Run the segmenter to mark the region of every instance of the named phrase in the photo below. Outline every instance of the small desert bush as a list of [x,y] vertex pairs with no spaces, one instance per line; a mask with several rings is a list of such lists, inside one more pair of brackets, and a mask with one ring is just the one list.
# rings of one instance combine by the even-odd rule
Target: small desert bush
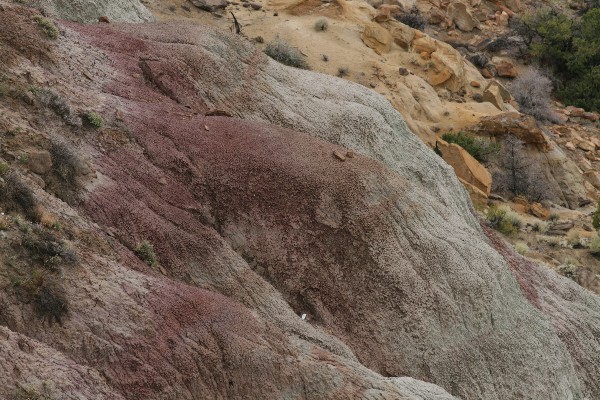
[[486,218],[490,226],[507,236],[514,236],[522,226],[522,221],[517,214],[504,207],[499,207],[493,204],[488,210]]
[[0,216],[0,231],[4,231],[8,229],[9,227],[9,223],[7,219],[3,216]]
[[76,172],[76,165],[78,162],[78,158],[69,146],[65,143],[61,141],[56,140],[53,141],[50,153],[52,160],[52,165],[53,171],[59,179],[71,186],[75,186]]
[[575,263],[570,261],[564,264],[563,264],[558,267],[558,273],[566,277],[574,280],[577,278],[578,274],[578,265]]
[[314,26],[315,30],[318,31],[324,31],[328,29],[328,22],[325,18],[317,20]]
[[4,178],[4,182],[0,182],[0,204],[3,204],[5,210],[23,213],[29,220],[35,221],[39,220],[38,205],[33,192],[25,182],[15,173],[9,173]]
[[32,260],[40,262],[46,268],[50,270],[57,270],[60,265],[74,265],[77,261],[77,257],[74,251],[66,245],[63,241],[58,239],[53,234],[43,231],[39,231],[41,232],[28,234],[23,241],[23,247],[28,250]]
[[576,249],[585,247],[585,241],[583,240],[578,232],[571,232],[567,237],[567,243],[568,247]]
[[28,90],[34,94],[40,103],[44,106],[50,109],[57,115],[63,119],[68,125],[75,126],[81,126],[81,118],[75,114],[66,99],[52,89],[32,87]]
[[48,38],[53,39],[57,39],[59,33],[58,29],[54,23],[50,20],[40,15],[34,17],[35,21],[41,28]]
[[533,224],[532,229],[533,231],[539,233],[543,234],[544,233],[548,230],[548,223],[547,223],[543,221],[537,221]]
[[539,241],[545,243],[552,247],[558,247],[560,244],[560,238],[556,236],[537,235],[537,240]]
[[531,115],[540,121],[560,122],[551,108],[551,94],[553,86],[551,80],[539,70],[535,68],[530,68],[513,80],[508,87],[512,95],[519,104],[521,112]]
[[102,117],[102,116],[97,113],[93,112],[89,112],[85,114],[85,122],[90,126],[96,128],[100,128],[104,125],[104,121]]
[[460,132],[456,133],[447,133],[441,136],[445,142],[457,144],[467,151],[472,156],[480,162],[487,162],[492,155],[498,153],[500,148],[499,145],[488,140],[474,137],[464,132]]
[[293,47],[288,43],[278,38],[277,38],[272,42],[268,43],[266,47],[265,52],[268,56],[279,62],[288,66],[303,69],[310,69],[308,63],[304,59],[300,51]]
[[60,140],[54,139],[50,149],[50,153],[52,160],[52,178],[49,182],[49,187],[51,187],[55,195],[69,204],[75,204],[78,200],[77,167],[79,159],[69,144]]
[[525,255],[528,251],[529,253],[529,248],[527,244],[523,242],[519,242],[515,244],[515,251],[521,255]]
[[54,321],[61,323],[62,318],[68,311],[68,305],[66,300],[60,292],[47,286],[43,286],[39,291],[34,298],[34,306],[37,313],[43,317],[47,318],[50,322]]
[[590,242],[589,247],[591,253],[595,256],[596,256],[600,255],[600,236],[596,235],[595,235]]
[[5,176],[3,175],[7,174],[10,169],[9,165],[3,162],[0,162],[0,177]]
[[61,323],[62,318],[68,311],[68,302],[62,293],[50,279],[47,271],[39,268],[33,268],[26,277],[12,277],[11,280],[12,285],[19,294],[25,298],[27,303],[33,303],[34,309],[39,316],[43,318],[48,319],[51,323],[55,321]]
[[600,229],[600,199],[597,204],[597,207],[595,211],[593,212],[592,217],[592,225],[596,230]]
[[32,385],[23,385],[19,387],[16,391],[12,400],[57,400],[49,394],[45,383],[43,383],[42,388],[38,389]]
[[338,70],[338,77],[344,77],[348,75],[349,73],[349,68],[347,67],[339,67]]
[[154,251],[154,248],[152,244],[146,240],[144,240],[137,245],[134,251],[137,257],[144,261],[148,265],[152,267],[156,266],[158,262],[156,255]]
[[557,222],[560,218],[560,216],[556,213],[552,213],[548,216],[548,220],[552,222]]
[[422,31],[425,29],[426,24],[426,20],[421,14],[417,7],[413,7],[408,11],[399,16],[396,16],[395,19],[404,24],[412,28]]

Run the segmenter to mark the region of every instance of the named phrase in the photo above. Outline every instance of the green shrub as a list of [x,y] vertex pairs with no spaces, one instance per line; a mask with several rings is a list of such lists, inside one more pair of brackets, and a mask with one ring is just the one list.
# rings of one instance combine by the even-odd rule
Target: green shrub
[[54,23],[54,22],[40,15],[34,17],[34,19],[38,25],[42,28],[42,30],[48,38],[53,39],[57,39],[59,33],[58,29]]
[[545,9],[539,11],[535,14],[521,18],[521,22],[517,26],[517,32],[528,45],[530,55],[540,63],[551,67],[555,73],[561,80],[557,94],[563,102],[590,110],[600,111],[600,34],[600,8],[589,8],[581,18],[573,18],[564,14],[557,10]]
[[104,122],[103,118],[98,113],[92,112],[88,112],[90,113],[85,114],[85,120],[87,124],[95,128],[100,128],[103,126]]
[[278,38],[266,46],[265,52],[268,56],[281,63],[293,67],[303,69],[310,69],[308,63],[304,59],[300,51],[294,48],[288,43]]
[[143,261],[148,265],[152,267],[156,266],[158,262],[154,249],[152,244],[146,240],[144,240],[136,246],[134,252],[137,256],[139,258]]
[[324,31],[328,29],[328,22],[325,18],[317,20],[314,26],[315,30],[318,31]]
[[338,70],[338,77],[344,77],[348,75],[349,73],[349,68],[347,67],[339,67]]
[[560,216],[556,213],[551,213],[548,218],[550,222],[557,222],[560,218]]
[[460,146],[476,159],[481,162],[487,162],[490,156],[498,152],[500,148],[499,145],[488,140],[473,137],[464,132],[459,132],[457,133],[447,133],[441,136],[443,140],[449,143],[454,143]]

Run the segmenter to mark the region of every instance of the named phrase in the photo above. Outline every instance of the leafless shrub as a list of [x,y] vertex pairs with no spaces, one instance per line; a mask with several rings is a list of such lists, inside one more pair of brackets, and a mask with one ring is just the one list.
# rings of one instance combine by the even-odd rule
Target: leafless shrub
[[395,19],[404,24],[418,30],[423,31],[426,26],[426,19],[421,15],[420,11],[417,7],[413,7],[408,11],[399,16],[396,16]]
[[33,192],[29,186],[14,172],[9,172],[4,178],[4,182],[0,182],[0,203],[8,211],[22,212],[30,221],[38,221],[39,218],[38,205]]
[[81,118],[74,113],[67,101],[59,94],[53,90],[44,88],[40,89],[37,88],[32,90],[42,105],[51,109],[54,113],[62,118],[68,125],[75,126],[81,126]]
[[512,81],[509,86],[509,90],[520,106],[522,112],[531,115],[540,121],[559,122],[557,115],[551,110],[551,100],[552,84],[551,80],[536,68],[530,68]]
[[525,152],[522,141],[512,135],[507,135],[502,147],[496,159],[496,163],[493,174],[493,190],[496,192],[514,196],[520,195],[526,197],[532,201],[553,200],[555,197],[547,180],[540,168]]
[[75,153],[67,143],[54,139],[50,151],[52,159],[52,178],[50,182],[52,188],[56,195],[64,201],[70,204],[76,203],[78,196],[78,187],[76,179],[77,171],[77,166],[80,162]]
[[265,52],[268,56],[281,63],[289,66],[301,69],[310,69],[301,52],[297,49],[293,47],[288,43],[278,38],[266,45]]

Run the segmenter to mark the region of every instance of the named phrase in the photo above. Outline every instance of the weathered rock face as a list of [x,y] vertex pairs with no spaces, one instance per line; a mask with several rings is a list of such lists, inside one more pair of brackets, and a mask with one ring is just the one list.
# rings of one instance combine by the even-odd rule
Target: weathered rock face
[[87,23],[94,22],[98,22],[99,17],[103,16],[107,17],[112,22],[130,22],[134,23],[145,22],[154,20],[153,16],[139,0],[71,0],[67,1],[59,0],[25,0],[25,4],[39,6],[51,15],[58,17],[58,18]]
[[466,32],[470,32],[475,28],[479,26],[479,22],[468,10],[465,4],[459,1],[455,1],[450,4],[447,8],[447,14],[453,21],[459,29]]
[[480,191],[483,198],[487,197],[490,193],[492,182],[492,177],[489,171],[461,147],[455,144],[450,144],[440,139],[437,143],[443,159],[452,166],[458,178],[466,184],[471,186]]
[[192,4],[201,9],[205,11],[212,12],[219,10],[225,9],[229,3],[225,0],[191,0]]
[[376,53],[381,54],[389,52],[391,47],[392,39],[390,32],[376,23],[371,23],[366,25],[361,35],[361,38],[366,45],[374,50]]
[[[116,146],[102,135],[80,138],[90,150],[99,176],[78,209],[65,212],[92,240],[78,249],[87,260],[61,277],[73,308],[63,324],[43,329],[28,307],[20,307],[10,292],[0,292],[1,322],[10,329],[9,338],[27,334],[63,357],[56,362],[68,369],[61,387],[77,387],[115,399],[270,398],[328,398],[453,399],[443,389],[414,379],[430,381],[459,397],[496,400],[530,398],[565,399],[600,394],[591,377],[600,352],[578,353],[557,332],[523,288],[528,282],[517,281],[502,256],[491,247],[470,210],[470,202],[451,168],[424,146],[385,99],[363,87],[343,80],[281,66],[235,36],[201,26],[162,23],[138,26],[69,24],[54,51],[64,61],[85,48],[78,65],[44,72],[111,116],[116,108],[130,140]],[[153,243],[166,277],[147,267],[126,247],[145,239]],[[2,377],[2,389],[11,389],[31,375]],[[550,274],[546,288],[549,305],[554,288],[565,279]],[[573,287],[583,314],[595,303]],[[597,350],[597,336],[581,334],[586,349]],[[204,116],[212,108],[235,117]],[[13,370],[11,360],[1,357],[2,370]],[[61,202],[38,190],[51,207]],[[355,154],[342,161],[331,154],[346,154],[350,148]],[[585,321],[586,334],[599,325]],[[554,320],[560,321],[565,308],[555,311]],[[36,73],[42,68],[20,59]],[[93,79],[81,78],[84,71]]]
[[533,144],[537,146],[542,150],[548,152],[551,148],[551,144],[533,117],[515,112],[509,112],[481,118],[479,128],[484,132],[491,135],[498,136],[509,134],[514,135],[527,144]]

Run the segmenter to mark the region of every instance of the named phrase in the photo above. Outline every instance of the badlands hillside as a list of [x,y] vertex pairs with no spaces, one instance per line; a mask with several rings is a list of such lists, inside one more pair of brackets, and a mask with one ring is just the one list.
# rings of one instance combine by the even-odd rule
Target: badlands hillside
[[[509,21],[536,4],[504,3],[368,3],[361,0],[232,2],[221,0],[73,0],[0,1],[0,399],[366,399],[413,400],[600,399],[600,266],[595,251],[596,205],[600,194],[598,113],[552,101],[544,118],[519,112],[518,93],[505,89],[533,68],[511,50],[484,50],[490,42],[510,39]],[[499,183],[507,173],[501,158],[512,145],[534,170],[516,195]],[[495,157],[477,159],[453,141],[461,131]],[[267,56],[275,47],[308,69],[289,67]],[[408,15],[424,21],[416,30],[399,20]]]

